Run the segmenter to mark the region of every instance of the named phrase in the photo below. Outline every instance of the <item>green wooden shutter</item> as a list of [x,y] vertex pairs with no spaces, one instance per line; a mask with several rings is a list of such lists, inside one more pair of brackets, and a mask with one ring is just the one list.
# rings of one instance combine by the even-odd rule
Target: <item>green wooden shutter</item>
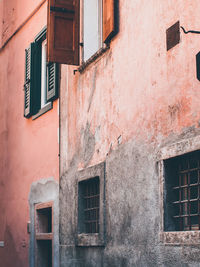
[[58,96],[58,65],[55,63],[48,63],[47,68],[47,101],[51,101],[56,99]]
[[41,50],[37,43],[31,43],[29,47],[25,50],[25,76],[24,93],[25,91],[24,98],[24,117],[28,118],[35,114],[39,111],[40,107],[41,96],[40,89],[41,78],[40,76],[41,68],[40,64]]
[[41,106],[41,43],[37,42],[35,42],[34,57],[33,55],[34,61],[34,89],[32,93],[32,105],[33,103],[32,110],[32,115],[34,115],[40,110]]
[[30,43],[32,44],[25,50],[25,76],[24,93],[25,91],[24,98],[24,116],[28,118],[29,117],[32,115],[32,107],[31,109],[32,104],[31,101],[32,101],[31,97],[33,88],[33,57],[34,43]]

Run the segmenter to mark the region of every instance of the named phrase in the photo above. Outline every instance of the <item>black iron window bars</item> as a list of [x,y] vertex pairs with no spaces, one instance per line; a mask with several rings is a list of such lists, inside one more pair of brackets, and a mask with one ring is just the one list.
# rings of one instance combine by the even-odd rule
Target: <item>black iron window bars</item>
[[174,215],[173,217],[176,223],[176,227],[178,231],[195,230],[200,230],[200,151],[194,152],[180,157],[178,163],[178,167],[176,181],[176,185],[172,187],[175,199],[172,203],[174,208]]
[[85,232],[88,233],[99,233],[99,202],[100,194],[99,181],[99,177],[95,177],[95,178],[90,179],[85,182],[84,183],[83,193],[84,209],[84,216]]

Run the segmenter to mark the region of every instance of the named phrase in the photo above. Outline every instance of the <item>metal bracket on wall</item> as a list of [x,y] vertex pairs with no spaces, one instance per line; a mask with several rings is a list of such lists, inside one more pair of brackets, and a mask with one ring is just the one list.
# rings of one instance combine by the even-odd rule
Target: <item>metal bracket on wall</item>
[[77,71],[78,73],[78,69],[75,69],[73,72],[74,76],[76,73]]
[[185,34],[192,33],[196,34],[200,34],[200,31],[196,31],[192,30],[187,31],[183,28],[185,27],[180,26],[180,27],[183,31]]

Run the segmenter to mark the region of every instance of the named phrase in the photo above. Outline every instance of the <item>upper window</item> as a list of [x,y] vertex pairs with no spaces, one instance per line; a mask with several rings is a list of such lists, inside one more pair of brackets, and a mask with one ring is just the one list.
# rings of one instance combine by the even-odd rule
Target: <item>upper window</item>
[[165,173],[165,185],[164,218],[164,231],[181,231],[196,230],[200,230],[200,151],[196,151],[194,152],[188,153],[181,156],[178,156],[164,161]]
[[102,0],[84,0],[83,3],[84,3],[83,12],[83,60],[86,61],[102,47]]
[[52,108],[52,101],[58,97],[58,89],[57,82],[58,68],[55,63],[47,63],[47,49],[46,32],[46,28],[35,38],[35,42],[31,43],[29,47],[25,52],[25,83],[24,87],[25,91],[24,116],[28,118],[28,117],[32,116],[35,118],[41,115],[47,111]]
[[80,14],[82,14],[83,34],[83,60],[86,61],[101,48],[103,43],[109,43],[112,38],[118,31],[118,0],[82,0],[82,12],[80,12],[80,0],[48,0],[48,18],[47,35],[48,51],[47,53],[48,61],[72,65],[79,65],[80,32]]

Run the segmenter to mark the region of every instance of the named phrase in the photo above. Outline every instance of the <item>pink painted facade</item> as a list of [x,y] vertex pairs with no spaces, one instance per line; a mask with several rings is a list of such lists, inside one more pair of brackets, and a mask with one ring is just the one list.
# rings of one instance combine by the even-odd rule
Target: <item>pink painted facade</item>
[[[68,127],[70,132],[69,137],[73,156],[75,148],[81,139],[80,135],[74,135],[74,132],[81,133],[81,129],[85,128],[87,121],[90,125],[93,135],[100,125],[99,139],[95,146],[95,153],[92,158],[91,165],[104,159],[111,145],[117,147],[117,138],[122,135],[122,144],[133,138],[146,141],[159,143],[161,139],[173,134],[181,134],[184,128],[193,126],[198,129],[200,111],[198,103],[198,92],[199,82],[196,77],[196,54],[200,51],[198,34],[191,34],[185,35],[181,29],[180,43],[167,52],[166,47],[166,30],[177,21],[187,29],[200,29],[198,17],[198,6],[196,1],[192,4],[188,5],[186,1],[177,1],[175,7],[171,9],[172,1],[160,4],[151,1],[146,5],[134,1],[128,4],[120,3],[120,31],[110,44],[110,49],[101,57],[87,67],[83,73],[71,76],[73,67],[69,67],[68,75],[69,85],[68,83],[69,104],[70,109],[68,115],[70,124]],[[76,113],[76,119],[69,114]],[[132,18],[131,13],[138,14]],[[170,13],[165,11],[170,9]]]
[[[46,190],[43,180],[52,177],[58,182],[60,177],[60,240],[56,242],[60,249],[60,267],[93,266],[97,267],[140,266],[199,266],[199,231],[172,231],[164,229],[165,197],[167,180],[164,165],[168,164],[168,160],[200,149],[200,132],[199,81],[196,76],[196,56],[200,50],[200,38],[198,34],[184,34],[180,28],[180,42],[167,52],[166,45],[166,30],[178,21],[187,30],[200,30],[200,22],[199,18],[200,8],[199,1],[179,0],[119,1],[119,31],[110,42],[110,47],[85,66],[60,65],[60,99],[53,102],[53,109],[34,120],[23,118],[24,96],[23,90],[25,63],[24,64],[25,50],[47,23],[47,1],[14,0],[10,1],[0,0],[0,7],[0,182],[0,241],[4,241],[4,246],[0,242],[0,256],[2,267],[17,267],[34,266],[33,239],[27,231],[27,222],[33,220],[31,210],[37,201],[33,196]],[[100,199],[102,211],[101,218],[103,237],[99,242],[99,232],[89,236],[79,233],[79,221],[78,206],[81,183],[99,175],[99,169],[106,176],[101,179]],[[82,50],[80,46],[80,58],[82,63]],[[83,34],[81,29],[80,34],[81,43]]]
[[24,91],[23,91],[25,67],[25,50],[46,24],[46,12],[47,8],[45,2],[37,11],[17,32],[11,39],[11,37],[41,2],[40,0],[34,1],[3,1],[0,1],[0,42],[1,46],[0,55],[0,86],[1,90],[0,97],[0,181],[0,241],[4,241],[4,247],[0,247],[0,266],[5,267],[14,266],[19,267],[28,266],[29,242],[30,234],[27,233],[27,224],[30,220],[29,197],[32,182],[45,178],[52,177],[57,181],[59,176],[59,160],[58,156],[59,152],[58,134],[59,122],[58,100],[53,101],[53,109],[34,120],[24,118]]

